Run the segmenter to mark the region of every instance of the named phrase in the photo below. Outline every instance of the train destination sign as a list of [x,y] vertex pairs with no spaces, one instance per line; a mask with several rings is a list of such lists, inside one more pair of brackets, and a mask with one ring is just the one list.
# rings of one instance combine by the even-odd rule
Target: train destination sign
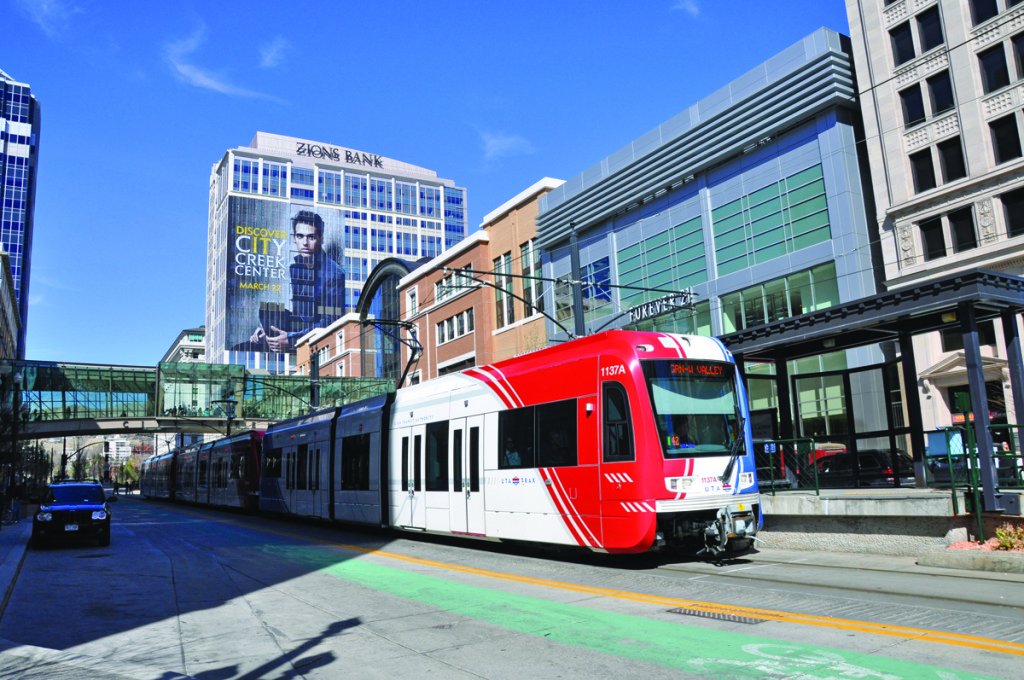
[[671,294],[655,300],[630,308],[628,312],[632,323],[662,315],[680,309],[689,307],[691,302],[691,290],[685,290],[675,294]]
[[720,363],[698,362],[688,361],[690,362],[674,362],[669,365],[669,371],[671,375],[697,375],[707,377],[713,377],[722,376],[725,365]]

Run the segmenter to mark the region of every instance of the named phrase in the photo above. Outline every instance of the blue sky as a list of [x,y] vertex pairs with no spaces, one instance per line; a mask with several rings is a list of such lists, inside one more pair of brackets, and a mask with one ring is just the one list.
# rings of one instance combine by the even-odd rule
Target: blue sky
[[426,167],[467,189],[470,232],[484,215],[545,176],[568,179],[820,27],[849,33],[843,0],[648,0],[639,2],[439,1],[346,2],[146,3],[92,0],[0,0],[0,69],[30,86],[43,111],[28,333],[28,359],[155,366],[182,329],[204,324],[209,172],[226,149],[247,145],[257,130],[321,141]]

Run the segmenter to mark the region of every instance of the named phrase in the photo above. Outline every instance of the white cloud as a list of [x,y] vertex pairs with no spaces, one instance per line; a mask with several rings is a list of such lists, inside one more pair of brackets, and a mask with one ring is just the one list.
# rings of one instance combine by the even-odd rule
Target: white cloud
[[73,3],[65,0],[15,0],[18,7],[30,20],[39,25],[49,38],[57,38],[70,28],[71,20],[74,15],[84,12]]
[[674,10],[681,10],[686,12],[695,17],[699,14],[700,10],[696,0],[678,0],[672,8]]
[[182,81],[194,86],[215,91],[224,94],[252,98],[276,99],[268,95],[236,86],[227,81],[224,77],[190,63],[186,60],[204,42],[205,26],[200,26],[191,36],[165,45],[164,54],[174,69],[176,76]]
[[262,46],[260,50],[260,54],[261,58],[260,63],[261,67],[268,68],[272,68],[278,66],[281,62],[287,49],[290,47],[291,43],[283,37],[277,36],[271,42]]
[[495,133],[484,131],[480,133],[484,154],[484,159],[488,162],[493,162],[505,157],[531,154],[536,151],[534,145],[526,139],[518,135],[509,135],[502,133]]

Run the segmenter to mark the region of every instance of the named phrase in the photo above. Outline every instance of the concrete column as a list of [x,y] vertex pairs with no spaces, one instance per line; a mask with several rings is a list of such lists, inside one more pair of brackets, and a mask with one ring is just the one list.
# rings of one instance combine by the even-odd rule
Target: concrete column
[[997,478],[992,453],[993,446],[991,433],[988,402],[976,320],[972,303],[968,302],[961,302],[958,307],[961,328],[964,338],[964,345],[975,434],[982,485],[983,505],[986,511],[1002,511],[996,493]]
[[1021,343],[1018,330],[1016,312],[1004,311],[1001,315],[1004,339],[1006,348],[1012,396],[1015,410],[1015,419],[1019,424],[1024,418],[1024,360],[1022,360]]
[[795,432],[792,413],[790,383],[787,364],[785,358],[776,358],[775,364],[776,374],[776,385],[779,409],[780,438],[785,440],[795,438]]
[[925,442],[924,438],[920,394],[918,388],[918,375],[912,341],[913,337],[908,331],[900,332],[899,341],[903,378],[903,391],[907,406],[908,416],[908,425],[910,432],[911,454],[914,460],[915,486],[923,489],[926,485]]

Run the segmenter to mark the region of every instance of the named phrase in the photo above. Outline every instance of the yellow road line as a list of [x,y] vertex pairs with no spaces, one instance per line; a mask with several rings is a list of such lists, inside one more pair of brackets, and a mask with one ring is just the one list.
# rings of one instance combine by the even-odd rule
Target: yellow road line
[[[304,540],[325,544],[351,551],[439,569],[530,585],[662,606],[689,608],[711,613],[719,613],[842,630],[863,632],[909,639],[914,639],[1024,656],[1024,644],[940,631],[829,617],[673,598],[569,583],[487,570],[447,563],[302,535]],[[295,533],[254,525],[249,525],[261,531],[288,537],[296,537]]]

